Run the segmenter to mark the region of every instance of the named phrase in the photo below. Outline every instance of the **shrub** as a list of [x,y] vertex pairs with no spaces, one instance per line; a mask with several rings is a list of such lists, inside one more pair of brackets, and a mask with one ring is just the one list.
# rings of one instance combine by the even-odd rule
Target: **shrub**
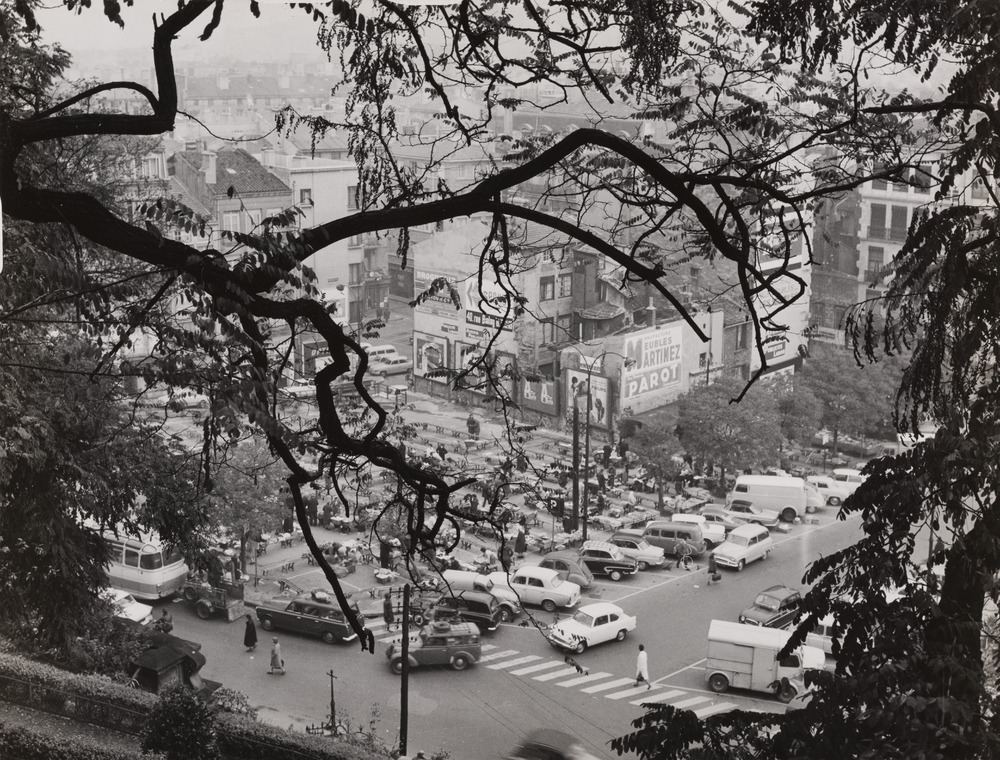
[[241,716],[222,713],[217,718],[218,737],[220,748],[224,754],[246,760],[384,760],[390,755],[350,745],[331,738],[297,733],[253,721]]
[[189,689],[179,684],[170,687],[161,693],[159,701],[148,716],[143,738],[143,751],[160,751],[170,760],[218,760],[220,755],[216,739],[215,719],[210,708]]
[[258,717],[257,710],[250,703],[246,695],[239,691],[225,687],[221,687],[213,693],[212,697],[213,703],[216,707],[225,712],[239,715],[243,715],[255,721]]
[[[135,753],[101,745],[77,736],[70,740],[49,734],[43,734],[24,727],[0,725],[0,758],[21,758],[35,760],[134,760]],[[152,760],[161,756],[153,755],[148,757]]]

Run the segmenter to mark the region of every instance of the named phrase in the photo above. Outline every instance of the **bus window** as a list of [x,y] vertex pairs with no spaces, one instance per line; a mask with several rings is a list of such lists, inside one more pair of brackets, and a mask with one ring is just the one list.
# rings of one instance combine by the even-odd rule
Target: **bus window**
[[148,570],[160,569],[163,565],[162,555],[160,551],[156,551],[153,553],[144,553],[141,557],[141,568]]
[[183,557],[179,549],[174,546],[165,546],[163,550],[165,555],[164,562],[164,566],[183,561]]
[[139,552],[131,548],[125,548],[125,560],[124,565],[132,567],[139,567]]

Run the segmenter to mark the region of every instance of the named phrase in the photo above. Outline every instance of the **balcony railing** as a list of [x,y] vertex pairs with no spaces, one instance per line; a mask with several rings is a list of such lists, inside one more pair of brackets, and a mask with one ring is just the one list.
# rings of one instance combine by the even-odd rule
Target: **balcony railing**
[[888,240],[890,241],[905,242],[908,232],[906,228],[891,228],[869,226],[868,231],[868,237],[873,239]]

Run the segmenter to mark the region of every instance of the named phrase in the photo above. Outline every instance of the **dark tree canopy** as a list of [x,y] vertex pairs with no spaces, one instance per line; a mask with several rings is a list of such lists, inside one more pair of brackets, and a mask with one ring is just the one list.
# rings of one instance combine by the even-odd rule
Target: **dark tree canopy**
[[[551,228],[606,258],[621,281],[650,287],[702,334],[673,287],[673,271],[691,260],[709,262],[749,313],[763,372],[768,340],[781,339],[787,310],[806,290],[789,261],[800,251],[809,256],[813,209],[872,179],[933,185],[936,201],[914,219],[905,245],[892,264],[887,297],[859,306],[849,325],[859,361],[912,351],[900,386],[894,423],[911,431],[928,416],[942,425],[932,442],[870,466],[868,481],[844,508],[865,515],[865,540],[811,567],[816,589],[806,598],[807,625],[834,608],[843,627],[838,673],[827,677],[807,708],[781,717],[726,713],[701,722],[669,708],[652,710],[621,745],[646,757],[681,757],[698,741],[707,756],[987,757],[997,753],[992,685],[984,682],[979,633],[984,599],[1000,566],[997,544],[997,261],[998,18],[989,7],[922,2],[841,5],[830,0],[726,5],[724,14],[700,3],[491,2],[415,8],[381,1],[367,18],[349,1],[299,5],[315,23],[320,44],[343,65],[347,115],[341,124],[284,110],[278,123],[344,131],[360,173],[359,211],[292,235],[269,229],[229,238],[230,250],[202,250],[173,238],[156,211],[136,223],[117,212],[111,200],[67,176],[51,181],[32,170],[39,151],[93,135],[132,139],[166,133],[178,117],[172,41],[200,33],[204,39],[242,9],[216,0],[191,0],[157,22],[151,40],[157,92],[132,83],[100,83],[54,101],[50,89],[60,58],[42,50],[32,30],[34,2],[0,10],[6,71],[28,72],[0,90],[0,193],[6,218],[33,227],[29,261],[67,261],[71,250],[94,262],[111,251],[143,281],[138,293],[116,293],[100,266],[84,274],[71,293],[105,292],[76,317],[109,342],[92,372],[114,376],[117,352],[137,326],[153,322],[165,359],[142,370],[148,381],[209,388],[213,399],[207,438],[255,426],[286,468],[300,526],[343,605],[347,604],[308,527],[301,489],[305,483],[363,465],[388,473],[396,487],[386,513],[403,515],[414,556],[431,549],[434,536],[460,516],[452,496],[466,482],[405,460],[387,436],[391,417],[362,386],[368,358],[315,295],[306,260],[329,243],[369,232],[392,232],[406,251],[408,228],[476,214],[488,224],[479,259],[481,298],[499,287],[511,321],[533,306],[513,285],[512,227],[529,221]],[[396,160],[396,98],[427,88],[435,95],[455,146],[487,142],[490,115],[521,102],[514,84],[550,84],[567,98],[585,97],[595,110],[594,123],[565,133],[504,140],[505,151],[482,175],[456,188],[438,179],[435,160],[415,170]],[[305,429],[282,416],[275,399],[283,354],[267,341],[274,323],[315,331],[326,342],[331,362],[315,375],[319,424]],[[939,602],[907,580],[914,532],[927,521],[956,531]],[[948,64],[947,93],[931,103],[892,88],[896,70],[929,74]],[[128,87],[148,100],[148,114],[103,114],[88,110],[95,94]],[[360,423],[348,423],[331,390],[332,381],[351,373],[350,354],[358,358],[351,378],[370,415]],[[602,129],[600,114],[637,115],[653,127],[647,135],[622,136]],[[555,213],[515,192],[532,180],[567,202],[568,213]],[[195,329],[166,320],[161,304],[177,295],[186,298]],[[476,88],[482,107],[465,113],[451,95],[458,84]],[[975,177],[990,189],[986,204],[967,205],[961,190]],[[44,244],[55,224],[71,232],[79,247],[54,249]],[[174,206],[170,222],[198,229],[189,209]],[[484,371],[502,408],[510,405],[494,372]],[[899,602],[884,601],[888,584],[908,590]],[[107,17],[119,23],[117,3],[105,3]]]

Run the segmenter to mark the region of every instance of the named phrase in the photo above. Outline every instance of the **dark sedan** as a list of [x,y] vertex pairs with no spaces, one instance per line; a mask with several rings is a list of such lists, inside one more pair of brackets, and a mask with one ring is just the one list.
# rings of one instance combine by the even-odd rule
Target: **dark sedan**
[[[320,590],[290,598],[286,597],[277,597],[266,600],[256,609],[256,614],[262,628],[268,631],[279,629],[320,637],[325,643],[348,642],[354,640],[357,635],[350,626],[337,602],[326,593]],[[354,613],[363,621],[363,617],[355,602],[352,607]]]

